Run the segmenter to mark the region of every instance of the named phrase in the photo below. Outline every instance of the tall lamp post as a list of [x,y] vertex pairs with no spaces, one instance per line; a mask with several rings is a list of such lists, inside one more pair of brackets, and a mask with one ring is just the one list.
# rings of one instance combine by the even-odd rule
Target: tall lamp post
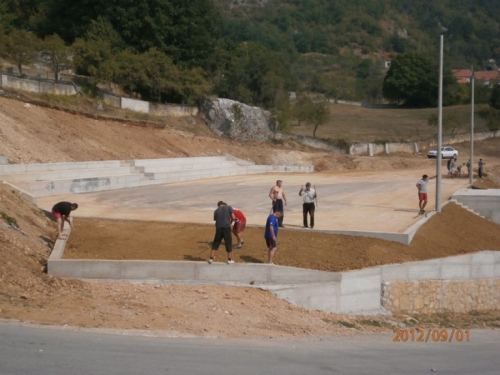
[[470,155],[469,182],[472,187],[473,182],[474,150],[474,110],[475,98],[474,100],[475,91],[474,87],[475,83],[475,78],[473,65],[471,65],[471,124],[470,147]]
[[439,85],[438,108],[438,135],[437,154],[436,177],[436,210],[439,214],[441,211],[441,182],[442,176],[441,172],[442,156],[442,112],[443,90],[443,35],[440,35],[440,56],[439,79]]

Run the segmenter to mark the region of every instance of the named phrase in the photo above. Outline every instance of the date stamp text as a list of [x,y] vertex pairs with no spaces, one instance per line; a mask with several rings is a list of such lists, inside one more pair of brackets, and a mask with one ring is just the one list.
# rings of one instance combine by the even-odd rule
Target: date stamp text
[[414,342],[470,342],[470,331],[467,329],[464,330],[460,329],[417,329],[394,329],[393,332],[396,335],[393,339],[394,342],[405,342],[409,341]]

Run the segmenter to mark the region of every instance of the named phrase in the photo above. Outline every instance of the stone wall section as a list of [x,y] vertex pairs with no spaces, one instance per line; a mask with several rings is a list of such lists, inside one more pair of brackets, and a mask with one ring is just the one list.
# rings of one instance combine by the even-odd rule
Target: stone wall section
[[409,281],[396,281],[384,282],[382,285],[382,293],[381,302],[383,307],[395,313],[417,313],[424,314],[439,313],[445,311],[457,313],[465,313],[473,311],[481,311],[496,310],[500,309],[500,279],[472,279],[470,280],[431,280]]

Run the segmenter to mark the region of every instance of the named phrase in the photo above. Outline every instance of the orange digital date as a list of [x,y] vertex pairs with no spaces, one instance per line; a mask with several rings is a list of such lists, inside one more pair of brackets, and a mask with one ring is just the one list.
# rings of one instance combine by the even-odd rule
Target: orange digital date
[[395,336],[393,339],[394,342],[405,342],[410,341],[423,342],[427,342],[431,341],[436,342],[450,342],[454,341],[459,342],[465,341],[470,342],[470,330],[453,329],[449,330],[445,329],[416,329],[394,329]]

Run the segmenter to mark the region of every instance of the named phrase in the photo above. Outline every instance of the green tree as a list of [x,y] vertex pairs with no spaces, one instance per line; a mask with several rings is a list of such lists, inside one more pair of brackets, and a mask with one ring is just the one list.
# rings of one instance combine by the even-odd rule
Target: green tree
[[425,56],[412,52],[400,54],[392,60],[390,68],[383,82],[383,94],[385,98],[396,101],[399,104],[403,104],[409,107],[428,107],[435,106],[437,102],[438,90],[438,69]]
[[148,93],[147,97],[156,98],[159,104],[162,102],[162,93],[166,91],[180,91],[182,86],[180,79],[180,73],[178,68],[173,63],[170,57],[154,48],[153,48],[140,56],[142,61],[145,79],[142,84]]
[[73,43],[72,47],[74,52],[73,59],[73,66],[78,74],[88,75],[93,78],[96,82],[112,82],[116,65],[114,59],[125,48],[125,44],[109,22],[101,17],[98,17],[98,19],[92,22],[84,37],[86,38],[79,38]]
[[181,78],[181,102],[189,105],[193,105],[198,103],[211,91],[212,87],[208,80],[207,80],[205,71],[199,67],[192,68],[185,68],[180,70]]
[[224,74],[224,83],[219,82],[218,88],[226,88],[226,92],[219,91],[217,95],[227,97],[245,103],[253,105],[262,105],[267,108],[272,108],[275,104],[275,99],[277,95],[284,91],[288,91],[292,78],[288,64],[283,54],[270,51],[260,43],[241,43],[232,53]]
[[72,64],[71,59],[72,52],[71,50],[58,35],[54,34],[45,38],[40,47],[40,54],[42,62],[46,65],[55,76],[56,82],[59,78],[60,72],[67,69],[71,67]]
[[490,107],[500,110],[500,82],[495,84],[494,84],[493,88],[491,92],[491,95],[489,103]]
[[302,96],[297,101],[293,110],[294,117],[298,120],[298,124],[304,122],[313,126],[313,137],[316,137],[316,133],[319,126],[325,123],[329,116],[330,112],[328,106],[327,101],[319,101],[315,102],[308,97]]
[[38,12],[38,8],[40,4],[40,0],[0,0],[0,24],[3,25],[6,32],[10,32],[14,29],[20,29],[31,30],[31,20]]
[[326,101],[317,102],[313,103],[312,109],[309,120],[313,127],[313,137],[316,137],[316,132],[319,126],[325,123],[328,118],[330,114],[328,106]]
[[83,39],[78,39],[71,45],[74,52],[73,59],[73,65],[77,73],[89,76],[96,79],[96,81],[104,81],[109,82],[113,76],[104,70],[104,63],[112,59],[114,55],[110,45],[106,40],[90,40],[86,41]]
[[23,74],[23,66],[30,66],[36,61],[37,55],[37,49],[39,41],[33,34],[23,30],[14,29],[7,37],[3,38],[3,47],[1,48],[2,56],[8,61],[16,65],[21,75]]
[[312,100],[308,97],[304,95],[298,98],[293,108],[292,113],[293,117],[297,120],[297,125],[300,126],[302,122],[306,122],[309,118],[309,114],[311,110],[312,104]]
[[104,22],[108,22],[128,47],[135,52],[142,53],[154,48],[170,56],[175,63],[181,62],[189,66],[203,66],[212,58],[215,45],[220,32],[221,24],[221,18],[212,0],[145,0],[133,3],[129,0],[116,0],[112,1],[96,0],[45,0],[43,6],[43,13],[47,16],[40,21],[38,29],[41,35],[49,35],[55,33],[61,35],[66,42],[72,43],[78,38],[83,38],[87,33],[90,26],[100,18]]

